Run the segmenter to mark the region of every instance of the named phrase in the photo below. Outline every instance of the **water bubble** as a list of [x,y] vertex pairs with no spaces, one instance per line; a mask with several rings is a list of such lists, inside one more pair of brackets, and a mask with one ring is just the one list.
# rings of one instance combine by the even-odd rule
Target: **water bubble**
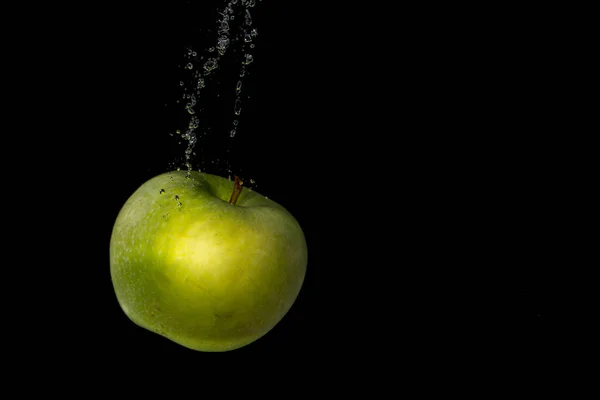
[[241,102],[240,98],[236,98],[234,107],[234,111],[235,115],[240,115],[241,111]]
[[184,82],[182,81],[180,81],[180,86],[184,86]]
[[188,63],[186,66],[186,68],[191,70],[192,68],[193,70],[193,65],[192,63]]
[[245,11],[245,24],[249,26],[253,25],[252,24],[252,18],[249,10],[247,8]]
[[178,207],[181,207],[183,205],[181,204],[183,203],[179,202],[177,203]]
[[244,41],[246,42],[250,42],[252,41],[252,37],[250,33],[245,33],[244,36]]
[[179,200],[179,196],[177,195],[175,195],[174,198],[175,200]]
[[250,32],[252,37],[256,37],[258,34],[257,30],[255,28],[250,31],[252,32]]
[[239,121],[235,119],[233,121],[233,125],[236,126],[239,124]]
[[213,47],[211,47],[207,50],[210,52],[214,52],[215,50],[215,48]]
[[233,128],[230,132],[230,137],[233,138],[235,136],[236,132],[235,128],[234,130]]
[[219,52],[220,55],[224,55],[227,47],[229,43],[229,39],[225,36],[223,36],[218,39],[217,48]]
[[216,68],[217,68],[217,64],[216,59],[212,58],[210,58],[210,59],[206,61],[203,67],[208,73]]
[[245,54],[245,59],[244,64],[248,65],[249,64],[253,62],[253,56],[250,54]]
[[197,52],[194,51],[192,54],[193,57],[196,57],[197,56]]
[[176,130],[176,132],[175,133],[179,135],[181,134],[181,131],[180,130]]
[[240,75],[238,76],[243,77],[244,77],[245,73],[245,66],[242,66],[240,70]]
[[250,183],[253,184],[257,183],[252,179],[250,179]]
[[240,80],[239,80],[236,85],[236,93],[238,93],[238,95],[241,90],[242,85],[242,81]]
[[219,33],[227,33],[229,30],[228,18],[229,17],[225,16],[220,25]]
[[165,193],[165,189],[160,189],[159,194],[164,194]]
[[204,88],[205,86],[205,82],[203,78],[199,78],[198,80],[197,87],[199,89]]
[[250,44],[249,47],[251,48],[255,48],[255,45],[254,44]]

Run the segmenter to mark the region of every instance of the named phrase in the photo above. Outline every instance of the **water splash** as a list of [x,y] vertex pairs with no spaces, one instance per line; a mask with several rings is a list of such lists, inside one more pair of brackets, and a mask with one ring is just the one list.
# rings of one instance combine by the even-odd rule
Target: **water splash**
[[[218,12],[216,44],[205,50],[210,55],[198,57],[198,52],[191,47],[186,49],[186,56],[188,60],[183,68],[193,75],[194,83],[190,94],[185,92],[183,102],[185,109],[190,116],[190,120],[187,128],[183,134],[179,131],[175,132],[188,143],[184,152],[185,157],[184,164],[187,169],[188,179],[192,170],[192,156],[196,154],[193,150],[198,141],[196,131],[201,125],[201,120],[198,116],[201,109],[198,109],[202,91],[207,85],[206,78],[212,75],[215,70],[219,69],[219,65],[223,58],[227,54],[230,47],[237,43],[241,43],[241,52],[242,58],[239,69],[239,78],[236,83],[233,110],[235,116],[240,116],[242,109],[243,78],[247,75],[249,66],[254,60],[251,50],[255,48],[255,39],[259,33],[252,26],[253,21],[251,9],[257,5],[255,0],[229,0],[223,8]],[[237,132],[240,121],[235,117],[232,121],[233,126],[229,130],[229,138],[234,138]],[[237,26],[231,23],[237,14],[241,20]],[[228,171],[232,174],[228,157],[227,162]],[[185,86],[182,80],[179,85]],[[226,152],[229,153],[229,145]]]

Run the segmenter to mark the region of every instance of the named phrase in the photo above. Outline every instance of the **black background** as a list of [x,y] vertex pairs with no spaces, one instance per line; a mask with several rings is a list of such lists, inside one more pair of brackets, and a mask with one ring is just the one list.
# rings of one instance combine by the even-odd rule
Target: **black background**
[[[185,365],[200,369],[269,364],[278,366],[303,365],[325,370],[362,370],[372,364],[363,360],[399,359],[402,370],[419,371],[465,359],[467,353],[492,360],[509,347],[519,360],[537,360],[557,328],[557,319],[563,316],[553,286],[555,269],[566,251],[550,242],[560,221],[546,219],[557,184],[565,184],[560,158],[552,157],[547,126],[559,127],[561,117],[547,107],[555,93],[546,85],[547,45],[525,16],[505,20],[498,9],[458,23],[462,12],[431,7],[390,10],[362,6],[264,0],[252,10],[256,49],[243,86],[244,99],[238,134],[228,144],[226,135],[233,118],[233,98],[238,62],[226,56],[204,101],[209,135],[196,145],[195,168],[226,175],[224,160],[229,160],[233,173],[256,182],[254,189],[285,206],[299,220],[308,241],[309,261],[306,280],[295,306],[269,334],[245,348],[222,354],[195,353],[136,326],[120,310],[110,283],[108,247],[112,226],[123,202],[147,179],[181,165],[184,149],[171,134],[188,122],[181,102],[186,45],[201,53],[215,44],[219,2],[174,1],[136,7],[105,3],[48,10],[57,18],[44,19],[45,10],[36,8],[32,38],[22,29],[23,44],[12,65],[29,73],[20,97],[21,129],[32,133],[16,139],[30,143],[22,157],[31,157],[38,172],[15,173],[21,186],[47,197],[44,208],[22,199],[35,222],[38,251],[32,251],[23,267],[37,265],[35,302],[18,316],[29,329],[24,329],[34,360],[52,362],[63,358],[72,367],[110,362],[115,368],[138,369]],[[19,225],[20,238],[31,237],[30,226]]]

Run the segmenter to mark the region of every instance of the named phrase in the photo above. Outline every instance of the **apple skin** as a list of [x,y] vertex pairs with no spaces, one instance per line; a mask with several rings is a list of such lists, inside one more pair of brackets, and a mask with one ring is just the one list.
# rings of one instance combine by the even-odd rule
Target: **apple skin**
[[124,313],[136,324],[190,349],[207,352],[231,351],[250,344],[269,332],[286,314],[296,300],[304,280],[307,264],[307,247],[304,234],[298,222],[285,208],[255,191],[243,189],[235,205],[228,204],[235,182],[215,175],[197,172],[171,171],[152,178],[136,190],[126,202],[116,218],[110,241],[110,273],[117,300]]

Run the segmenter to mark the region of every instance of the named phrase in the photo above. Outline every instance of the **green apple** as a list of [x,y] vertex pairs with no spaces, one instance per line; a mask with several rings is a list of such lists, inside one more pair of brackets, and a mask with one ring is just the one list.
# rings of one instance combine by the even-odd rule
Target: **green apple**
[[242,189],[238,182],[210,174],[184,171],[172,171],[152,178],[136,190],[126,202],[116,218],[110,242],[110,272],[117,299],[124,313],[136,324],[190,349],[209,352],[229,351],[248,345],[266,334],[283,318],[297,298],[305,277],[307,262],[307,248],[304,234],[297,220],[282,206],[255,191]]

